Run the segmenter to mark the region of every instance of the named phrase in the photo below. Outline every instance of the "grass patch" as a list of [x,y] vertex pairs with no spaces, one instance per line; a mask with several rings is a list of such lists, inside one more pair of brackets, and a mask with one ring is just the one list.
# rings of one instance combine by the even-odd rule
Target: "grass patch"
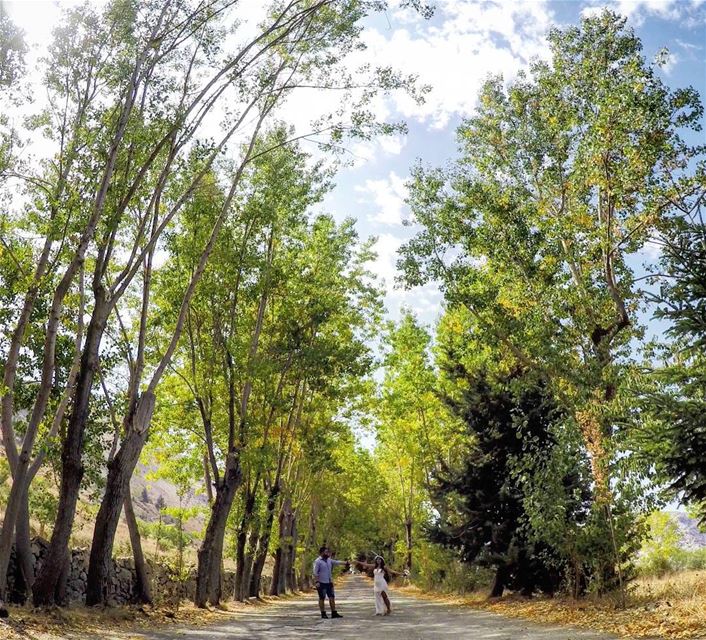
[[620,609],[616,598],[609,596],[598,597],[592,596],[579,600],[562,597],[542,597],[524,598],[513,594],[496,600],[488,600],[487,593],[476,592],[462,596],[444,595],[424,592],[414,587],[403,587],[402,590],[415,595],[440,599],[446,602],[495,612],[508,616],[521,618],[547,624],[561,624],[611,633],[628,638],[651,638],[694,639],[706,637],[706,571],[689,571],[656,578],[641,578],[633,583],[626,609]]

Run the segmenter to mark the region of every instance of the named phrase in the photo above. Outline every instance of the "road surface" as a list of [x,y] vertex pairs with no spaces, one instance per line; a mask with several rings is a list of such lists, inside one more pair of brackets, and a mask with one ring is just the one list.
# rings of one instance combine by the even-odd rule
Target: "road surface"
[[391,590],[393,613],[386,617],[375,617],[371,582],[361,576],[352,576],[337,586],[337,605],[344,618],[323,620],[319,615],[315,596],[311,594],[265,607],[258,607],[221,624],[195,629],[173,628],[157,632],[137,634],[131,633],[129,637],[150,640],[293,640],[302,639],[313,640],[569,640],[612,640],[612,636],[562,627],[538,625],[488,612],[400,595]]

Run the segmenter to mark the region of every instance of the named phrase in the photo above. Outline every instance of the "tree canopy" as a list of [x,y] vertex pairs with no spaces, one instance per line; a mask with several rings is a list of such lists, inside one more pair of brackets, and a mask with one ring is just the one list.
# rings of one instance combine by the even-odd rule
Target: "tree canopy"
[[[482,85],[476,109],[457,126],[458,156],[439,168],[418,161],[408,177],[411,235],[398,251],[399,285],[438,287],[443,299],[433,326],[405,307],[394,321],[383,305],[384,290],[374,271],[376,239],[364,237],[357,220],[332,209],[328,200],[349,145],[407,131],[404,123],[379,119],[376,101],[394,93],[422,101],[426,88],[393,68],[358,64],[368,20],[388,7],[380,1],[291,0],[268,3],[255,23],[236,0],[116,1],[66,8],[37,69],[27,69],[25,34],[0,10],[0,418],[5,456],[0,462],[0,615],[9,597],[38,605],[66,604],[66,562],[75,536],[91,522],[86,604],[110,604],[113,557],[122,543],[134,557],[136,601],[153,601],[148,560],[167,561],[180,581],[193,574],[197,607],[306,588],[318,546],[328,543],[341,559],[378,555],[427,586],[486,586],[491,594],[567,591],[574,596],[618,590],[623,598],[648,528],[662,521],[650,513],[667,499],[683,501],[706,519],[706,232],[702,212],[706,182],[704,148],[689,141],[703,119],[702,100],[693,88],[670,88],[644,56],[641,42],[622,16],[606,10],[548,33],[549,53],[513,78],[491,77]],[[287,121],[286,101],[314,88],[334,105],[304,130]],[[32,534],[51,538],[39,566],[33,566]],[[28,75],[40,83],[47,100],[32,102],[24,84]],[[662,253],[648,271],[637,263],[655,241]],[[150,496],[151,481],[172,486],[176,500]],[[432,18],[431,6],[404,1],[397,9]],[[40,140],[48,151],[42,159],[20,152]],[[235,569],[233,593],[224,592],[225,564]],[[17,570],[8,594],[10,558]]]

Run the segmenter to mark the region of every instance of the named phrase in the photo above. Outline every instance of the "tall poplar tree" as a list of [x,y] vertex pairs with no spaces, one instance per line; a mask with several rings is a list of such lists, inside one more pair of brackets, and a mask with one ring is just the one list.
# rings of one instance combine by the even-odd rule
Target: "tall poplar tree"
[[488,343],[512,355],[522,367],[539,373],[571,416],[582,438],[592,466],[595,508],[604,514],[604,536],[613,540],[613,553],[603,559],[608,574],[622,581],[621,553],[612,512],[614,499],[611,477],[618,456],[620,428],[629,421],[624,404],[632,342],[642,336],[636,310],[646,298],[636,282],[629,256],[639,251],[675,209],[675,197],[691,187],[688,174],[703,151],[682,139],[683,131],[698,129],[703,106],[693,88],[669,90],[642,54],[642,44],[620,15],[606,11],[582,20],[580,25],[550,31],[551,60],[533,62],[528,73],[505,85],[500,77],[489,80],[480,92],[477,113],[458,128],[460,158],[449,170],[416,168],[412,177],[410,202],[419,231],[403,248],[400,265],[409,286],[438,279],[449,305],[462,305],[470,312]]

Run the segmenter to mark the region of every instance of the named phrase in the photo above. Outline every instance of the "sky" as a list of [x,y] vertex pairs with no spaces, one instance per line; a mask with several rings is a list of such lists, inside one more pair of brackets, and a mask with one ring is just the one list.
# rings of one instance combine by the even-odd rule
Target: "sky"
[[[581,17],[607,6],[624,15],[643,42],[645,57],[650,61],[664,46],[671,52],[668,62],[659,72],[670,87],[693,85],[702,95],[706,95],[706,0],[618,0],[613,2],[583,0],[434,0],[435,16],[426,21],[412,11],[396,8],[393,1],[389,10],[368,20],[363,35],[367,60],[418,75],[420,83],[432,86],[423,106],[401,95],[374,104],[379,117],[407,122],[408,134],[350,146],[349,153],[350,165],[340,169],[334,190],[327,196],[321,207],[341,219],[348,216],[356,217],[361,237],[377,236],[377,259],[370,267],[385,283],[387,311],[392,319],[398,318],[401,307],[410,307],[425,324],[434,324],[441,311],[441,297],[433,284],[408,292],[395,286],[396,250],[415,230],[402,222],[410,216],[405,202],[407,177],[411,166],[418,160],[434,166],[452,160],[456,154],[455,130],[463,118],[473,114],[480,87],[489,74],[501,74],[509,81],[535,57],[548,57],[546,34],[550,27],[577,23]],[[40,55],[58,18],[61,4],[53,1],[17,0],[4,3],[13,19],[24,29],[35,56]],[[293,102],[289,107],[291,119],[301,121],[313,107],[310,95]],[[254,0],[244,5],[258,8],[262,4]]]
[[387,309],[394,319],[403,305],[411,307],[425,323],[433,323],[440,313],[440,296],[433,285],[414,291],[405,291],[394,287],[396,252],[401,243],[414,232],[414,228],[401,225],[409,212],[404,202],[410,166],[420,159],[425,163],[438,165],[453,159],[457,152],[455,131],[462,118],[473,114],[479,89],[488,74],[502,73],[509,80],[535,56],[547,57],[546,33],[551,26],[577,23],[583,15],[607,6],[627,16],[629,22],[643,42],[645,56],[650,61],[663,46],[670,50],[670,61],[660,72],[664,81],[671,87],[693,85],[704,97],[706,89],[706,2],[683,0],[644,0],[605,2],[522,0],[516,2],[509,0],[478,2],[467,0],[439,0],[435,18],[427,22],[393,12],[370,27],[368,38],[381,52],[379,58],[404,70],[418,72],[421,80],[433,87],[425,105],[419,107],[404,103],[395,105],[392,114],[404,116],[409,126],[409,134],[392,144],[389,140],[363,150],[364,159],[339,175],[337,187],[331,198],[332,206],[358,218],[361,232],[378,236],[378,258],[374,270],[387,281]]

